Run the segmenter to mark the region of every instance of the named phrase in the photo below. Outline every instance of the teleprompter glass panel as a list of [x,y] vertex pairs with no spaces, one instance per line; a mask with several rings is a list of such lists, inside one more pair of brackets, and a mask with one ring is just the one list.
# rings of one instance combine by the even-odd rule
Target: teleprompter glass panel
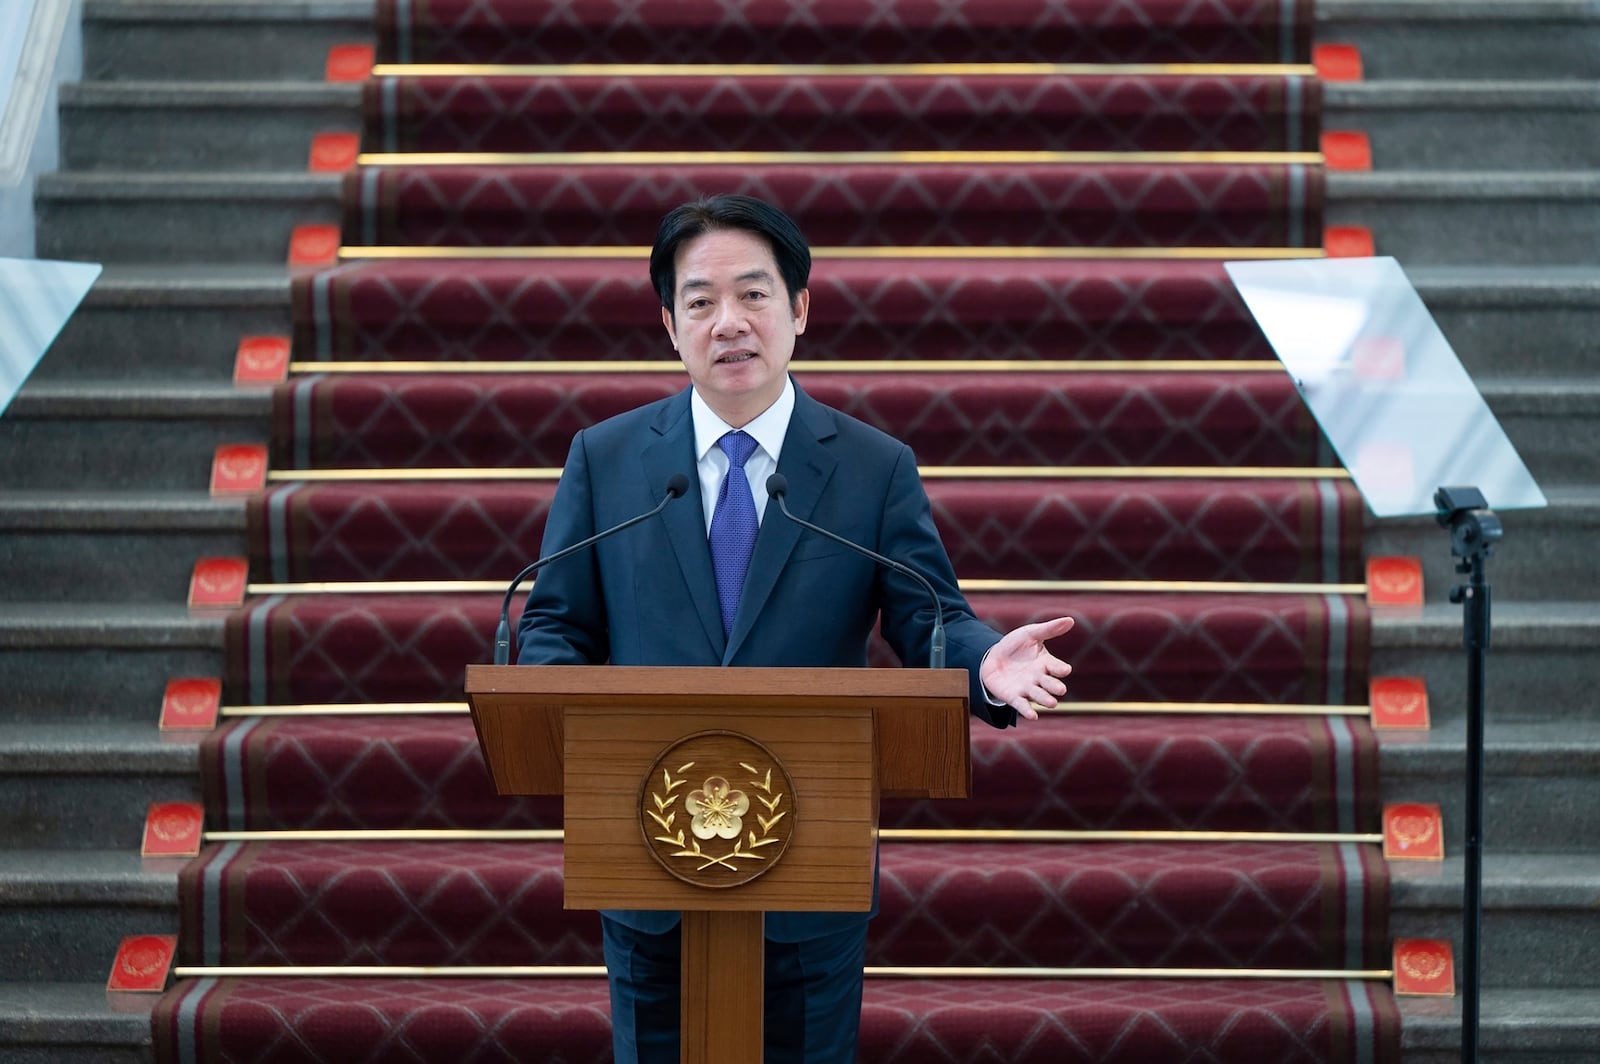
[[100,274],[102,267],[97,264],[0,258],[0,415],[4,411]]
[[1381,517],[1435,513],[1433,495],[1440,486],[1477,486],[1493,509],[1544,507],[1548,502],[1398,263],[1390,257],[1266,262],[1228,262],[1224,267],[1374,513]]

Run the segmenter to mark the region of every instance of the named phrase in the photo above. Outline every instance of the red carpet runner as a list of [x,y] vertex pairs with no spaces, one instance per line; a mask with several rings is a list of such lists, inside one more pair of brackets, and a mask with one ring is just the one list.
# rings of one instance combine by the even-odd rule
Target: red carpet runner
[[[761,0],[716,5],[647,0],[379,0],[379,59],[399,63],[794,64],[777,71],[578,68],[375,78],[365,87],[365,151],[528,152],[514,159],[404,160],[354,171],[345,182],[345,241],[363,247],[645,245],[662,211],[702,191],[756,190],[794,211],[815,245],[911,248],[878,258],[819,253],[797,379],[816,396],[906,440],[919,456],[939,526],[963,580],[1128,582],[1073,592],[1004,584],[971,590],[976,611],[1000,628],[1069,611],[1080,623],[1058,651],[1075,663],[1070,698],[1105,704],[1005,733],[974,729],[972,802],[885,802],[884,828],[1369,834],[1377,829],[1377,746],[1365,716],[1319,710],[1364,699],[1371,632],[1364,601],[1330,585],[1361,580],[1361,509],[1284,374],[1250,363],[1273,358],[1216,261],[1182,257],[1190,247],[1236,246],[1274,255],[1320,244],[1322,169],[1313,157],[1175,159],[1141,153],[1314,151],[1321,93],[1307,62],[1312,6],[1303,0],[875,0],[871,4]],[[868,964],[1219,969],[1241,978],[871,978],[866,986],[861,1061],[1386,1063],[1398,1060],[1399,1019],[1387,984],[1341,974],[1386,966],[1388,872],[1375,846],[1355,841],[890,841],[882,849],[882,913],[872,926]],[[297,377],[274,392],[273,469],[350,471],[350,480],[275,485],[249,504],[252,579],[266,582],[501,581],[538,550],[555,475],[576,429],[683,387],[640,256],[578,246],[534,261],[386,259],[353,262],[294,280],[295,356],[329,371]],[[559,847],[546,841],[252,841],[209,845],[181,876],[181,962],[220,965],[593,965],[599,961],[597,917],[561,909]],[[155,1050],[161,1062],[607,1061],[610,1041],[603,979],[277,977],[181,980],[155,1008]],[[207,821],[214,830],[558,827],[559,801],[494,797],[467,716],[444,705],[435,713],[243,718],[220,728],[201,749]],[[497,594],[443,586],[419,593],[263,594],[227,620],[227,685],[233,703],[459,703],[464,665],[486,659]],[[551,152],[758,152],[981,151],[1119,152],[1120,159],[870,161],[817,155],[664,165]],[[798,63],[1226,63],[1228,70],[817,70]],[[1119,702],[1310,705],[1308,713],[1152,712]],[[960,247],[1104,248],[1104,258],[961,256]],[[1154,590],[1146,581],[1231,582],[1199,591]],[[1313,970],[1326,978],[1241,977],[1255,969]],[[378,478],[418,468],[442,471],[432,481]]]

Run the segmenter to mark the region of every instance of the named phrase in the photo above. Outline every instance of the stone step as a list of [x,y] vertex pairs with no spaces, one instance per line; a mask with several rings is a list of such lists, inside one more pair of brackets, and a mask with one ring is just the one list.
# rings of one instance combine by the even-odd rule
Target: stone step
[[245,508],[242,499],[213,498],[202,492],[74,493],[55,491],[7,492],[0,500],[0,601],[183,601],[195,557],[244,554]]
[[1562,81],[1403,81],[1332,82],[1324,84],[1324,129],[1357,130],[1370,136],[1375,171],[1444,170],[1484,171],[1593,170],[1600,166],[1600,83]]
[[148,803],[156,801],[199,801],[200,792],[197,739],[193,733],[163,734],[157,729],[158,702],[151,702],[143,722],[83,721],[66,709],[50,722],[9,722],[0,725],[0,837],[15,848],[125,849],[137,855]]
[[[1485,815],[1483,839],[1487,853],[1600,853],[1600,719],[1574,719],[1575,714],[1552,714],[1562,719],[1543,722],[1506,722],[1500,713],[1501,703],[1492,702],[1485,713]],[[1382,797],[1384,802],[1429,802],[1441,805],[1447,853],[1460,854],[1465,840],[1466,750],[1464,721],[1457,719],[1426,732],[1380,732]]]
[[288,3],[271,0],[236,0],[225,5],[201,0],[86,0],[84,7],[84,75],[89,79],[295,81],[322,80],[328,47],[341,44],[370,43],[375,39],[371,0],[298,0]]
[[[76,171],[305,172],[310,142],[319,132],[360,132],[361,88],[350,83],[288,82],[130,82],[98,81],[64,85],[61,92],[62,169]],[[1600,86],[1592,82],[1372,81],[1324,85],[1325,129],[1364,131],[1371,136],[1376,170],[1576,170],[1600,167]]]
[[[236,348],[243,335],[287,335],[291,332],[289,272],[285,266],[240,266],[211,262],[176,266],[111,266],[103,273],[30,378],[37,382],[108,379],[229,381],[232,376]],[[1595,318],[1600,322],[1600,301],[1597,297]],[[1596,275],[1596,295],[1600,297],[1600,275]]]
[[[285,260],[291,230],[298,224],[337,224],[342,216],[339,175],[296,173],[205,174],[104,171],[43,175],[36,185],[37,243],[40,257],[120,263],[174,263],[178,262],[275,263]],[[1415,172],[1329,174],[1326,223],[1365,226],[1373,231],[1379,253],[1394,256],[1409,265],[1506,264],[1600,265],[1600,213],[1592,208],[1600,193],[1600,176],[1581,172],[1453,173]]]
[[[221,5],[197,0],[87,0],[84,14],[85,76],[97,79],[142,80],[319,80],[329,45],[373,40],[371,0],[321,0],[292,3],[252,0]],[[1600,76],[1600,15],[1588,0],[1524,0],[1512,5],[1492,0],[1322,0],[1317,6],[1317,40],[1355,44],[1361,49],[1368,78],[1592,78]]]
[[155,605],[0,603],[0,721],[56,724],[62,721],[121,721],[153,728],[167,681],[176,676],[220,676],[223,665],[223,619],[220,615],[192,614],[179,602]]
[[61,168],[65,170],[246,171],[306,172],[312,137],[323,132],[360,133],[361,88],[358,84],[305,82],[193,82],[91,82],[63,85],[61,92]]
[[[1592,902],[1600,888],[1600,855],[1536,855],[1486,850],[1483,862],[1483,922],[1481,980],[1484,987],[1502,989],[1600,989],[1600,964],[1591,945],[1600,934],[1600,910]],[[1439,862],[1391,862],[1392,933],[1395,937],[1450,938],[1455,944],[1458,981],[1461,977],[1461,933],[1463,917],[1463,859],[1457,854]]]
[[[1527,603],[1497,598],[1494,602],[1492,644],[1486,662],[1485,698],[1488,719],[1503,723],[1600,722],[1600,702],[1593,683],[1595,651],[1600,647],[1600,603],[1573,601]],[[1372,675],[1377,676],[1420,676],[1427,682],[1433,725],[1440,728],[1459,725],[1464,716],[1467,662],[1462,639],[1462,607],[1441,603],[1418,610],[1375,610],[1373,629]],[[1437,588],[1429,594],[1430,603],[1444,597]]]
[[[208,263],[179,266],[110,266],[33,375],[35,383],[97,379],[225,381],[230,378],[239,336],[250,334],[288,335],[290,328],[288,270],[283,266]],[[1600,356],[1600,269],[1578,267],[1416,267],[1407,272],[1468,369],[1476,376],[1566,377],[1588,374]]]
[[[66,481],[86,490],[134,489],[144,491],[198,490],[208,483],[210,461],[216,445],[267,441],[272,398],[266,389],[202,383],[167,384],[84,381],[70,384],[45,382],[25,385],[0,424],[0,486],[14,490],[48,490]],[[1550,485],[1600,484],[1600,382],[1580,381],[1504,380],[1491,378],[1480,382],[1484,396],[1534,477]]]
[[[1550,505],[1544,509],[1501,512],[1507,535],[1490,564],[1490,581],[1501,601],[1582,600],[1600,596],[1600,582],[1593,579],[1592,543],[1600,542],[1600,486],[1545,486]],[[1423,562],[1424,581],[1431,600],[1440,601],[1449,588],[1464,580],[1454,569],[1447,536],[1432,517],[1379,520],[1369,514],[1363,543],[1368,556],[1411,556]]]
[[177,934],[177,873],[183,861],[172,859],[141,861],[137,840],[129,847],[85,850],[0,849],[0,935],[20,963],[19,972],[29,972],[42,982],[67,983],[98,978],[103,986],[121,938],[132,934]]
[[1600,12],[1590,0],[1523,0],[1510,4],[1494,0],[1318,0],[1316,40],[1320,43],[1350,43],[1360,48],[1366,78],[1592,79],[1600,76]]
[[[151,1057],[150,1013],[156,995],[121,995],[114,1001],[104,989],[111,962],[108,957],[103,966],[104,972],[80,982],[25,981],[0,983],[0,1056],[12,1064],[149,1064]],[[23,979],[26,973],[16,971],[10,978]]]
[[[1600,990],[1562,987],[1531,989],[1488,989],[1482,993],[1479,1032],[1480,1060],[1494,1064],[1593,1064],[1595,1045],[1600,1044]],[[1399,1001],[1402,1018],[1402,1047],[1404,1064],[1459,1064],[1461,1037],[1461,999],[1404,998]]]
[[1364,226],[1372,230],[1378,254],[1394,256],[1407,266],[1466,264],[1545,265],[1600,265],[1600,212],[1593,207],[1600,194],[1600,175],[1575,171],[1437,173],[1414,171],[1371,173],[1340,172],[1328,174],[1327,224]]
[[340,176],[302,173],[237,175],[215,174],[101,172],[44,174],[36,184],[36,240],[38,257],[111,263],[280,263],[286,260],[291,229],[301,224],[333,224],[341,221]]
[[271,392],[260,388],[239,389],[229,385],[130,385],[118,382],[26,385],[0,423],[0,487],[42,491],[64,483],[91,490],[130,488],[146,491],[195,491],[207,487],[214,450],[219,444],[266,442],[270,433]]

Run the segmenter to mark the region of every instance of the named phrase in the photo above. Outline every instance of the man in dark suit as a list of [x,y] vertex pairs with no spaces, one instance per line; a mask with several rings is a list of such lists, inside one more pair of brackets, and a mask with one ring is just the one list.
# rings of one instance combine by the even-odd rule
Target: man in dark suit
[[[910,566],[931,580],[943,605],[950,666],[969,670],[973,713],[1002,729],[1055,703],[1070,667],[1045,650],[1044,641],[1071,629],[1070,617],[1023,627],[1003,637],[972,616],[935,528],[913,456],[905,444],[811,399],[788,378],[788,363],[808,312],[810,251],[791,218],[748,196],[717,196],[670,211],[659,229],[649,265],[666,328],[693,387],[576,434],[548,519],[543,549],[548,553],[654,506],[676,472],[689,476],[691,490],[654,520],[544,570],[533,586],[519,628],[519,663],[812,667],[864,666],[874,623],[904,663],[927,662],[933,609],[923,587],[796,525],[767,505],[766,479],[774,470],[786,476],[792,512]],[[852,1061],[859,1022],[867,914],[774,913],[766,919],[766,1060]],[[602,914],[617,1061],[677,1061],[680,1002],[678,913],[628,911]]]

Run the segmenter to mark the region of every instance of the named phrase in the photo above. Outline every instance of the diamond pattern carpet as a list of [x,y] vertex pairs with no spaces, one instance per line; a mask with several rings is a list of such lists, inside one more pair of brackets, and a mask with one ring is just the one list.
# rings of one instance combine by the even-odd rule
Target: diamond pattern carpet
[[364,142],[384,152],[522,152],[535,142],[548,151],[849,151],[868,143],[886,151],[1001,151],[1026,142],[1040,150],[1086,152],[1177,151],[1310,151],[1319,142],[1320,82],[1298,75],[1217,73],[1168,74],[1095,74],[1064,80],[1017,74],[790,73],[761,76],[671,73],[670,68],[646,78],[589,74],[453,78],[399,77],[366,85]]
[[[757,191],[796,214],[814,245],[857,249],[818,255],[798,380],[816,397],[908,442],[924,471],[935,520],[963,581],[1033,581],[971,588],[976,612],[1000,629],[1071,612],[1072,709],[1009,732],[974,726],[972,801],[884,800],[885,830],[1372,833],[1379,827],[1377,742],[1364,714],[1371,625],[1360,582],[1362,508],[1283,373],[1254,323],[1206,246],[1278,255],[1320,247],[1323,173],[1315,157],[1256,159],[1250,153],[1315,151],[1322,89],[1309,70],[1310,0],[729,0],[377,0],[378,57],[388,61],[552,66],[375,77],[363,88],[364,151],[518,152],[514,159],[394,160],[346,176],[343,236],[360,247],[540,248],[539,258],[360,259],[293,277],[294,358],[326,370],[298,375],[273,391],[272,468],[347,477],[279,483],[248,502],[251,578],[292,587],[249,599],[226,619],[226,698],[232,704],[408,702],[409,713],[243,717],[221,726],[200,748],[207,823],[218,830],[556,829],[561,801],[495,796],[467,715],[427,703],[459,703],[465,665],[486,660],[500,595],[464,587],[316,594],[291,585],[327,581],[500,581],[538,552],[556,471],[576,430],[684,387],[639,255],[664,210],[706,189]],[[1387,984],[1349,975],[1386,964],[1388,871],[1375,846],[1353,839],[982,839],[885,840],[870,965],[1219,970],[1233,977],[876,974],[867,983],[859,1059],[866,1062],[1131,1062],[1388,1064],[1399,1059],[1399,1018]],[[181,874],[181,961],[216,964],[596,964],[598,918],[561,907],[561,851],[553,840],[322,840],[210,844]],[[397,978],[207,978],[178,981],[152,1014],[155,1056],[165,1062],[608,1061],[606,984],[597,977],[482,978],[460,974]],[[607,159],[605,152],[850,152],[1123,152],[1053,160]],[[883,67],[893,63],[1226,64],[1220,69]],[[462,479],[395,480],[368,475],[423,467]],[[1316,978],[1242,977],[1251,969],[1309,969]],[[860,664],[896,665],[876,641]],[[1139,152],[1244,153],[1167,160]],[[1068,254],[992,253],[1043,244]],[[1067,590],[1048,581],[1125,581]]]

